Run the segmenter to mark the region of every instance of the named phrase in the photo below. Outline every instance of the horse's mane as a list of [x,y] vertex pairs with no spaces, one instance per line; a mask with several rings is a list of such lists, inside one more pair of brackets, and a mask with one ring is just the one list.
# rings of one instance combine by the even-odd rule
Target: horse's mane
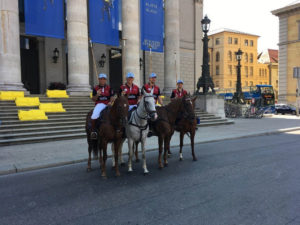
[[165,106],[165,107],[168,111],[172,111],[173,112],[175,108],[177,108],[181,103],[182,105],[183,98],[175,98],[175,99],[170,102],[170,103]]

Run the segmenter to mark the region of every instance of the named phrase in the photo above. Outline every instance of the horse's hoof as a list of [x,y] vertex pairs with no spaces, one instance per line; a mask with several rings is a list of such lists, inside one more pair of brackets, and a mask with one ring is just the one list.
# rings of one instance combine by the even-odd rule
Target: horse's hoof
[[194,159],[193,157],[193,161],[197,161],[197,160],[196,156]]
[[140,162],[140,159],[136,159],[135,162],[138,163]]
[[114,170],[115,168],[115,166],[112,166],[111,169]]
[[127,165],[125,163],[121,163],[121,167],[125,167]]
[[89,172],[93,170],[91,168],[87,168],[87,172]]
[[116,173],[116,177],[120,177],[122,175],[120,173]]
[[168,167],[168,163],[164,163],[164,167]]
[[159,169],[162,170],[164,166],[163,165],[159,165]]
[[180,158],[179,161],[183,161],[183,158]]
[[149,172],[144,172],[143,175],[145,176],[149,175]]
[[102,173],[101,176],[102,178],[107,179],[106,173]]

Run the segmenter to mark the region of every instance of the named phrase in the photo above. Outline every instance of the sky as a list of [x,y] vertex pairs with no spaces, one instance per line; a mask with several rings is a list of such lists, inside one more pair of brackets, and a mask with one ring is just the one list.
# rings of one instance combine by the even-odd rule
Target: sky
[[297,0],[204,0],[204,15],[207,15],[211,21],[210,31],[216,30],[221,28],[225,28],[237,30],[243,32],[259,35],[260,37],[258,40],[258,51],[260,52],[267,49],[278,49],[277,45],[279,40],[279,21],[278,17],[273,15],[271,11],[276,9],[281,8]]

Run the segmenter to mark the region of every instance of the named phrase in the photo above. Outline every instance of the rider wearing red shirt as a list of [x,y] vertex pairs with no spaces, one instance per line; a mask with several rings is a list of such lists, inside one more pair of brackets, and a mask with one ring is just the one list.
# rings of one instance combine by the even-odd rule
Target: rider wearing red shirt
[[148,93],[151,93],[152,88],[153,89],[153,93],[156,105],[158,102],[161,106],[163,103],[161,96],[160,89],[156,84],[155,86],[156,79],[157,77],[155,73],[151,73],[149,76],[149,83],[145,84],[142,89],[143,90]]
[[187,91],[183,89],[183,82],[182,80],[178,80],[177,83],[177,89],[175,89],[173,90],[170,98],[172,99],[177,98],[181,98],[186,95],[187,95]]
[[99,118],[101,113],[107,106],[111,104],[113,94],[113,90],[109,87],[111,86],[106,85],[107,78],[106,74],[99,74],[98,78],[99,84],[100,85],[95,86],[93,90],[93,95],[92,99],[95,103],[95,107],[93,111],[93,113],[91,117],[92,121],[92,126],[91,139],[97,139],[96,124],[97,119]]
[[140,90],[138,86],[134,84],[133,83],[134,78],[134,74],[130,72],[126,74],[126,83],[120,87],[120,93],[127,94],[128,98],[129,106],[129,112],[132,108],[136,107],[138,102],[140,98]]

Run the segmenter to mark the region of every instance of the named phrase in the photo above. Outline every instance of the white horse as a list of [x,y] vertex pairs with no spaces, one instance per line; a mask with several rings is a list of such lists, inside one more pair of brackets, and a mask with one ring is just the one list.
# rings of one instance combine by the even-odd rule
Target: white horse
[[130,118],[126,127],[126,134],[128,141],[129,158],[128,159],[128,172],[133,172],[132,165],[132,157],[134,149],[134,144],[137,145],[141,141],[142,150],[143,164],[144,174],[150,173],[147,169],[145,153],[145,146],[147,135],[149,130],[148,121],[149,116],[153,121],[157,119],[157,115],[155,107],[155,102],[153,94],[153,89],[150,94],[144,92],[142,97],[136,110],[132,112]]

